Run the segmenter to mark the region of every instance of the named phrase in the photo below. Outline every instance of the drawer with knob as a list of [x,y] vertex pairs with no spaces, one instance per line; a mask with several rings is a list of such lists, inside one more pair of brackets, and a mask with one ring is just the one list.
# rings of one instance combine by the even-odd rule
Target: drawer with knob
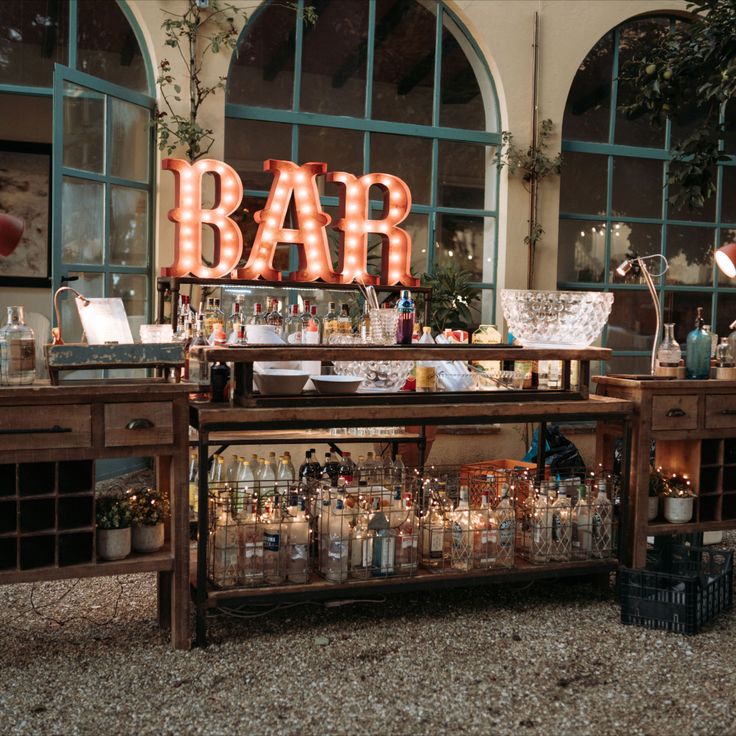
[[654,396],[652,400],[652,430],[681,430],[696,429],[698,425],[698,403],[699,395],[689,395]]
[[736,395],[732,394],[718,394],[707,396],[705,410],[705,429],[732,428],[736,428]]
[[3,407],[0,411],[0,449],[4,451],[67,448],[88,448],[92,445],[91,416],[91,406],[87,404],[73,404],[69,405],[34,405]]
[[130,402],[130,403],[105,404],[104,422],[105,428],[105,446],[112,447],[147,445],[172,445],[174,440],[173,419],[173,406],[171,402]]

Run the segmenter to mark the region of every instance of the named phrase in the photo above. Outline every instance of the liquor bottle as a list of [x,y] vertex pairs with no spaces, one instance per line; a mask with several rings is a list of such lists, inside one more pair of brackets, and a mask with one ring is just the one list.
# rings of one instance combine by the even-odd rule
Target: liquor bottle
[[716,349],[716,359],[719,368],[729,368],[734,366],[734,358],[731,352],[731,347],[728,338],[723,337]]
[[265,317],[265,323],[268,325],[280,336],[282,333],[284,321],[283,316],[279,310],[278,306],[279,304],[278,299],[272,297],[270,310],[268,312]]
[[306,450],[305,456],[305,460],[300,467],[299,472],[299,480],[302,487],[306,492],[312,491],[317,485],[321,476],[321,468],[319,462],[314,459],[315,449]]
[[287,577],[290,582],[297,583],[308,583],[308,553],[309,531],[309,522],[306,516],[306,502],[304,498],[297,498],[296,510],[289,527],[289,556]]
[[718,344],[718,337],[717,333],[713,332],[710,325],[706,324],[703,328],[705,332],[709,335],[711,342],[711,359],[715,357],[715,351]]
[[0,331],[0,385],[25,385],[32,384],[35,379],[35,342],[33,330],[24,324],[24,308],[20,306],[9,306],[7,310],[7,323]]
[[[240,459],[239,468],[237,479],[239,490],[239,496],[244,499],[258,494],[259,490],[259,485],[255,470],[252,463],[242,456]],[[239,505],[242,507],[242,503]]]
[[368,530],[374,533],[373,542],[372,575],[381,577],[393,575],[394,571],[396,548],[396,531],[390,527],[389,521],[382,509],[380,503],[380,499],[376,498],[374,502],[373,512],[368,523]]
[[344,517],[344,502],[342,498],[338,498],[328,514],[328,541],[324,572],[326,579],[335,582],[343,582],[348,578],[349,558],[349,527]]
[[463,570],[472,570],[473,554],[473,543],[471,529],[467,486],[460,486],[460,495],[458,505],[451,517],[452,532],[451,565],[454,569]]
[[422,519],[422,565],[431,571],[439,571],[443,569],[449,547],[450,535],[448,531],[447,521],[444,508],[440,498],[435,494],[431,494],[427,512]]
[[391,480],[393,484],[400,485],[402,490],[406,481],[406,467],[403,461],[402,455],[401,453],[397,453],[392,465],[392,478]]
[[275,479],[277,478],[278,470],[278,464],[275,451],[270,451],[268,457],[267,461],[272,470]]
[[230,512],[230,500],[228,492],[223,492],[220,496],[219,511],[215,524],[214,533],[211,538],[211,553],[213,576],[213,582],[217,585],[223,587],[232,586],[238,583],[238,527]]
[[406,495],[403,500],[405,516],[399,527],[396,542],[396,553],[395,570],[398,575],[412,575],[418,567],[418,542],[417,521],[411,495]]
[[350,315],[349,304],[342,303],[340,307],[340,313],[337,322],[337,332],[341,335],[348,335],[352,334],[352,321]]
[[273,496],[276,492],[276,476],[270,463],[266,458],[260,457],[259,460],[259,476],[260,492],[261,496]]
[[493,566],[496,560],[498,549],[498,527],[496,517],[490,507],[488,491],[484,490],[481,495],[481,501],[480,508],[471,513],[472,538],[473,542],[473,567],[487,569]]
[[346,485],[352,485],[355,479],[355,464],[352,459],[350,452],[343,452],[342,458],[339,467],[338,476],[340,480],[343,480]]
[[323,327],[322,322],[318,316],[317,311],[317,306],[313,304],[310,308],[310,324],[316,325],[317,329],[318,337],[318,344],[322,342],[322,331]]
[[287,461],[292,480],[295,482],[297,481],[295,468],[292,461],[291,456],[289,451],[285,451],[283,456]]
[[694,329],[688,334],[686,344],[686,377],[689,379],[708,379],[710,375],[710,362],[711,340],[710,336],[704,329],[703,308],[698,306]]
[[681,351],[679,343],[675,340],[674,331],[675,323],[666,323],[664,326],[664,338],[657,351],[657,359],[659,366],[664,367],[676,368],[679,364],[681,359]]
[[217,297],[213,299],[213,311],[214,321],[224,325],[226,324],[226,317],[224,312],[221,308],[221,300]]
[[338,315],[336,311],[336,302],[329,302],[328,307],[328,311],[323,320],[322,341],[323,344],[330,344],[330,337],[338,332]]
[[302,334],[302,344],[309,345],[320,345],[320,335],[318,323],[310,316],[310,317],[303,329]]
[[363,311],[359,323],[359,333],[360,337],[363,342],[369,342],[370,338],[370,315],[368,302],[366,299],[363,304]]
[[538,563],[544,563],[549,561],[550,534],[550,500],[548,496],[548,487],[546,481],[541,481],[539,491],[534,498],[532,507],[531,528],[531,540],[530,561]]
[[340,468],[341,464],[335,459],[333,459],[331,452],[325,452],[325,460],[321,470],[322,475],[327,475],[333,485],[337,485],[338,478],[340,477]]
[[265,324],[265,319],[262,310],[262,304],[258,303],[255,303],[253,309],[253,314],[248,318],[247,323],[249,325],[261,325]]
[[278,469],[277,480],[280,488],[291,488],[295,487],[295,479],[293,471],[293,466],[290,466],[290,461],[285,455],[280,458]]
[[237,482],[240,465],[240,456],[234,454],[228,464],[227,462],[225,473],[225,479],[229,484],[233,484]]
[[398,319],[396,337],[397,344],[412,344],[412,339],[415,315],[415,306],[414,302],[411,298],[411,292],[408,290],[401,290],[401,296],[396,307],[398,314]]
[[233,305],[233,311],[229,318],[229,325],[230,329],[228,334],[227,343],[229,345],[236,345],[239,340],[239,329],[243,322],[244,316],[241,312],[241,297],[236,297],[236,300]]
[[365,498],[359,501],[358,511],[354,525],[351,530],[350,549],[350,576],[354,578],[365,579],[371,576],[373,560],[373,542],[374,532],[368,529],[369,515],[365,506]]
[[575,559],[590,559],[592,551],[592,515],[590,502],[591,500],[588,496],[588,487],[584,484],[580,484],[578,488],[578,500],[573,510],[572,521],[572,557]]
[[190,400],[194,403],[204,403],[209,401],[211,397],[210,378],[210,364],[201,350],[197,355],[193,351],[194,348],[207,347],[207,342],[204,332],[204,318],[200,315],[197,319],[194,335],[190,346],[189,365],[189,379],[191,383],[198,385],[198,389],[189,395]]
[[592,557],[603,559],[610,557],[612,553],[612,537],[613,507],[607,496],[607,486],[604,478],[600,478],[598,482],[597,495],[592,501],[591,528]]
[[495,525],[498,530],[498,545],[497,560],[500,565],[513,566],[514,562],[514,547],[516,535],[516,519],[514,506],[510,493],[510,485],[505,477],[500,484],[500,496],[492,515],[495,520]]
[[243,510],[239,515],[238,535],[238,575],[240,582],[246,585],[256,585],[262,583],[264,576],[264,538],[262,524],[257,514],[257,500],[251,495],[245,499]]
[[311,317],[311,301],[308,299],[303,299],[303,308],[299,314],[300,318],[302,322],[305,329]]
[[569,561],[571,557],[571,502],[565,485],[560,484],[557,496],[551,506],[550,543],[550,560],[559,561]]
[[271,584],[280,584],[286,580],[288,560],[288,525],[283,519],[279,496],[274,496],[267,501],[265,515],[265,522],[263,526],[263,556],[264,578],[265,582]]
[[299,312],[299,306],[295,304],[290,307],[290,313],[284,325],[284,331],[283,336],[288,344],[302,344],[302,336],[303,324]]
[[204,328],[203,333],[205,338],[208,338],[211,334],[214,323],[218,321],[215,313],[214,304],[214,297],[207,297],[206,300],[204,310],[202,308],[201,301],[197,319],[202,315]]

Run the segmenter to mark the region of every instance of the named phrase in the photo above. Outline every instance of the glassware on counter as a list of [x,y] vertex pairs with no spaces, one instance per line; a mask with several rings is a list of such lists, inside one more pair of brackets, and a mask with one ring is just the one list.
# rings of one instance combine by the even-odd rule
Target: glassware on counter
[[9,306],[7,310],[7,323],[0,331],[0,385],[23,385],[32,384],[35,379],[35,340],[33,330],[24,324],[24,308],[20,306]]
[[396,336],[397,334],[399,315],[396,309],[372,309],[369,311],[370,325],[368,332],[371,344],[384,345],[394,345],[397,341]]
[[687,335],[686,352],[686,378],[691,379],[708,379],[710,375],[711,335],[704,330],[703,308],[698,306],[694,329]]
[[674,331],[674,323],[665,323],[664,328],[664,338],[658,349],[657,358],[659,366],[664,367],[678,367],[681,357],[681,351],[679,343],[675,340]]

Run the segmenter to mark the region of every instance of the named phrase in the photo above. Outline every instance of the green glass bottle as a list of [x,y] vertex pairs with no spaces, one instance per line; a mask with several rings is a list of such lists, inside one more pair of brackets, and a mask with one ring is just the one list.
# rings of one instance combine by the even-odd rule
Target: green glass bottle
[[704,330],[703,308],[698,306],[695,328],[688,334],[686,344],[686,378],[691,379],[709,379],[710,373],[711,336]]

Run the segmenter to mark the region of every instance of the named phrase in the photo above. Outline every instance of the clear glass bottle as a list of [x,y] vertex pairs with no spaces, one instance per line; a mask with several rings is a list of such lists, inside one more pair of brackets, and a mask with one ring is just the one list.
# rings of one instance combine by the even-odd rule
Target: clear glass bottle
[[691,379],[708,379],[710,375],[711,335],[704,330],[703,308],[698,306],[694,329],[687,335],[686,352],[686,378]]
[[190,353],[188,359],[188,372],[190,382],[199,386],[198,390],[189,394],[189,399],[194,403],[203,403],[208,402],[211,398],[210,375],[210,364],[206,358],[201,352],[195,355],[191,350],[196,347],[206,347],[208,344],[204,332],[204,316],[200,314],[197,319],[194,335],[190,344]]
[[550,560],[559,561],[569,561],[571,557],[571,501],[567,494],[566,486],[560,484],[556,499],[551,505],[550,524]]
[[718,367],[725,368],[734,366],[734,358],[731,351],[731,347],[729,339],[724,337],[721,341],[716,349],[716,358],[718,362]]
[[35,379],[35,342],[33,330],[24,324],[24,308],[20,306],[9,306],[7,310],[7,323],[0,331],[0,385],[23,385],[32,384]]
[[374,502],[374,511],[368,523],[368,530],[373,532],[372,575],[381,577],[393,575],[395,568],[396,543],[397,531],[391,528],[388,520],[380,505],[380,501],[377,497]]
[[418,564],[418,543],[417,520],[411,495],[406,495],[403,501],[405,515],[398,529],[396,544],[396,551],[395,569],[398,575],[409,575],[416,571]]
[[336,311],[336,302],[329,302],[328,307],[328,311],[323,320],[322,341],[323,344],[329,344],[330,340],[330,337],[338,332],[338,315]]
[[249,325],[261,325],[265,324],[265,318],[262,311],[262,304],[256,303],[255,305],[254,303],[253,314],[248,318],[247,323]]
[[471,522],[473,529],[473,567],[484,569],[492,567],[496,560],[498,547],[498,527],[495,515],[490,508],[488,491],[484,491],[481,496],[480,508],[471,513]]
[[467,486],[461,486],[458,505],[451,515],[451,533],[452,537],[451,548],[451,567],[459,570],[472,570],[473,558],[473,544]]
[[664,337],[657,351],[657,358],[658,364],[662,367],[678,367],[681,357],[681,351],[679,343],[675,339],[674,331],[675,323],[665,323],[664,328]]
[[351,530],[350,551],[350,576],[359,579],[365,579],[370,577],[373,559],[373,542],[374,532],[368,529],[369,516],[365,496],[359,500],[358,512]]
[[230,501],[229,494],[225,492],[220,495],[219,506],[219,513],[215,523],[214,533],[211,537],[211,556],[213,568],[213,578],[215,583],[220,586],[232,586],[238,583],[238,527],[230,512]]
[[320,344],[322,341],[322,331],[323,327],[322,322],[318,316],[317,311],[317,306],[313,304],[310,308],[310,314],[311,316],[309,324],[309,329],[313,329],[313,326],[316,325],[318,338],[317,339],[317,344]]
[[713,332],[710,325],[706,324],[703,328],[708,334],[710,338],[711,342],[711,359],[715,357],[715,351],[717,347],[719,339],[717,333]]
[[498,529],[498,542],[497,561],[499,565],[514,566],[514,550],[516,535],[516,516],[513,502],[510,495],[510,487],[508,482],[505,478],[501,483],[500,492],[500,497],[492,514],[495,519],[495,523]]
[[598,482],[597,494],[592,503],[591,528],[592,557],[606,559],[612,556],[613,510],[612,504],[607,495],[607,485],[605,479],[601,478]]
[[277,298],[271,298],[271,305],[269,310],[265,317],[265,324],[269,325],[279,336],[282,333],[284,320],[283,316],[279,310],[279,302]]
[[299,312],[299,306],[295,304],[290,307],[290,313],[284,325],[284,331],[283,336],[288,344],[302,344],[302,336],[303,324]]
[[592,524],[590,499],[588,496],[588,487],[584,484],[580,484],[578,490],[578,500],[573,511],[572,524],[572,555],[573,559],[588,559],[591,557],[592,545]]
[[283,519],[279,496],[275,496],[267,501],[265,515],[265,523],[263,527],[263,559],[264,579],[267,584],[282,584],[286,578],[288,561],[288,525]]
[[308,558],[309,524],[306,514],[306,502],[304,498],[298,498],[296,504],[295,515],[291,519],[288,536],[289,542],[289,556],[287,577],[290,582],[297,583],[308,583]]
[[262,583],[264,576],[264,538],[262,524],[258,516],[256,499],[252,495],[246,498],[243,511],[238,514],[238,575],[240,582],[246,585],[256,585]]
[[344,481],[346,485],[352,485],[355,479],[356,467],[354,461],[352,460],[350,452],[344,452],[340,464],[338,473],[339,479]]
[[349,556],[349,527],[344,512],[344,502],[342,498],[338,498],[334,503],[334,507],[330,504],[329,514],[327,523],[328,535],[326,554],[323,570],[326,578],[333,582],[343,582],[348,578]]
[[348,335],[352,334],[352,321],[350,315],[349,304],[341,304],[341,310],[337,322],[337,332],[342,335]]

